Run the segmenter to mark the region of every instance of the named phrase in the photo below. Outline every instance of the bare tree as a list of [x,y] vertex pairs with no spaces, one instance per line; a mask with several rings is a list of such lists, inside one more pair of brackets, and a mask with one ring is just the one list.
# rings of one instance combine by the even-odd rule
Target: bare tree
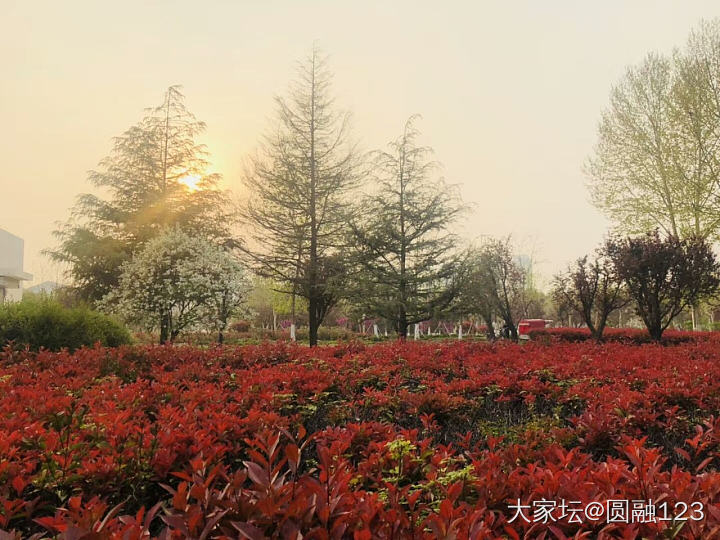
[[245,248],[259,274],[286,284],[290,294],[303,295],[308,301],[310,346],[317,345],[317,331],[327,310],[326,300],[338,294],[329,290],[339,276],[328,276],[328,270],[342,273],[333,257],[342,246],[352,210],[348,194],[355,187],[357,158],[354,146],[348,143],[348,128],[349,114],[336,112],[330,92],[331,77],[326,58],[314,47],[308,59],[299,66],[298,79],[292,84],[287,98],[276,97],[278,122],[277,129],[266,137],[262,155],[253,161],[252,170],[245,180],[251,195],[242,213],[251,230],[251,240]]
[[479,314],[487,328],[486,332],[488,339],[494,340],[496,336],[494,324],[497,308],[493,275],[490,268],[489,250],[471,249],[467,261],[468,266],[467,277],[460,293],[459,304],[464,307],[463,315],[468,314]]
[[564,273],[557,275],[554,280],[553,289],[553,296],[557,305],[569,307],[580,314],[595,340],[600,341],[602,337],[609,315],[629,303],[629,298],[625,292],[622,282],[617,276],[611,260],[603,254],[599,254],[590,262],[587,256],[580,258]]
[[513,251],[510,237],[502,239],[493,239],[486,242],[481,249],[478,284],[484,288],[483,294],[489,299],[494,308],[495,313],[502,319],[513,340],[518,340],[517,324],[523,310],[527,281],[527,270],[518,261]]

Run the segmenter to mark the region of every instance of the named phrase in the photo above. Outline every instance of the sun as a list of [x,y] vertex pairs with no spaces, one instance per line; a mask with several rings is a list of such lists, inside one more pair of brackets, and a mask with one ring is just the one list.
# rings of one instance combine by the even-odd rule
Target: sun
[[202,179],[200,176],[190,174],[183,177],[179,178],[178,182],[182,184],[187,187],[190,192],[194,192],[199,190],[200,188],[199,184]]

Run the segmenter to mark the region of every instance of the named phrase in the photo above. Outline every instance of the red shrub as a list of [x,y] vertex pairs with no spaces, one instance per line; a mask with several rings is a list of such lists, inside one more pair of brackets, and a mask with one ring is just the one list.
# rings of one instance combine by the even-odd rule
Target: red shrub
[[[530,338],[536,340],[554,340],[568,342],[581,342],[593,339],[588,328],[558,327],[532,330],[528,333]],[[603,334],[603,341],[616,341],[631,344],[642,344],[651,343],[652,341],[647,331],[643,329],[623,328],[606,328]],[[666,330],[663,334],[662,342],[667,345],[685,343],[693,341],[709,339],[714,333],[708,332],[698,332],[671,330]]]
[[[410,342],[368,346],[354,343],[312,350],[288,343],[203,349],[164,346],[80,350],[74,354],[0,352],[0,538],[50,534],[65,538],[252,538],[437,538],[604,537],[633,538],[670,536],[707,539],[720,524],[720,342],[714,334],[670,347],[609,342],[503,344]],[[704,516],[699,520],[627,523],[512,520],[514,506],[531,506],[538,501],[601,503],[614,499],[665,502],[671,509],[702,503]]]

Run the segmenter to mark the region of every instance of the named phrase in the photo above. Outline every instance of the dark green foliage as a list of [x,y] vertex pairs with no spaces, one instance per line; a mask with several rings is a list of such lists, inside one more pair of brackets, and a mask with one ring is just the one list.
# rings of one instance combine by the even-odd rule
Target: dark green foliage
[[106,315],[84,308],[65,308],[58,302],[48,299],[26,300],[22,302],[0,304],[0,345],[4,346],[11,342],[16,346],[27,346],[34,351],[43,348],[55,351],[65,348],[72,350],[85,346],[91,346],[98,342],[105,346],[113,347],[130,343],[131,339],[129,332],[120,324]]
[[362,202],[362,218],[354,224],[352,242],[355,246],[362,271],[355,281],[357,286],[354,296],[365,314],[385,319],[391,323],[400,337],[405,339],[410,325],[434,318],[442,317],[460,292],[462,258],[457,252],[457,238],[447,229],[464,210],[455,187],[446,185],[438,175],[438,165],[431,159],[432,149],[417,144],[420,133],[414,126],[415,117],[411,117],[406,123],[403,134],[389,145],[389,151],[375,153],[373,182],[378,186],[378,190]]
[[[179,226],[195,235],[229,246],[234,244],[230,230],[232,222],[227,194],[219,188],[220,175],[205,172],[209,164],[206,146],[195,142],[205,129],[205,124],[199,121],[186,109],[183,95],[177,86],[168,89],[161,105],[150,110],[142,120],[115,139],[111,153],[100,162],[98,169],[89,173],[89,180],[100,192],[80,195],[69,219],[54,232],[59,244],[46,252],[53,260],[67,265],[67,275],[72,281],[71,293],[81,301],[96,302],[118,287],[122,265],[165,228]],[[193,181],[198,189],[190,189],[186,181]]]
[[348,135],[349,115],[336,110],[330,90],[332,76],[322,55],[314,47],[310,57],[299,66],[299,78],[291,87],[288,98],[276,98],[278,109],[278,124],[266,138],[263,149],[245,180],[249,196],[242,210],[242,218],[249,227],[249,243],[244,248],[259,275],[282,284],[286,293],[307,299],[309,342],[312,347],[317,344],[319,328],[326,314],[337,302],[343,290],[342,279],[347,273],[343,265],[346,259],[343,242],[349,218],[352,213],[351,194],[358,180],[358,157]]

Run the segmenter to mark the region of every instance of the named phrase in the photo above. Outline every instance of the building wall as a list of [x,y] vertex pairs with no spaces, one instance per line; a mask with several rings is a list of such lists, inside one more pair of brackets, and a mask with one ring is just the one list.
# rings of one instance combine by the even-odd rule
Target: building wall
[[[23,290],[19,287],[17,288],[5,288],[5,301],[10,302],[14,302],[22,300]],[[0,297],[2,296],[2,292],[0,292]]]
[[0,229],[0,301],[18,301],[22,299],[23,290],[22,287],[22,280],[31,279],[31,276],[23,272],[24,254],[24,241],[20,238],[4,230]]
[[18,301],[22,299],[22,282],[19,280],[0,275],[0,301],[4,300],[7,301]]
[[4,230],[0,229],[0,269],[14,269],[22,271],[24,262],[24,241],[20,238]]

